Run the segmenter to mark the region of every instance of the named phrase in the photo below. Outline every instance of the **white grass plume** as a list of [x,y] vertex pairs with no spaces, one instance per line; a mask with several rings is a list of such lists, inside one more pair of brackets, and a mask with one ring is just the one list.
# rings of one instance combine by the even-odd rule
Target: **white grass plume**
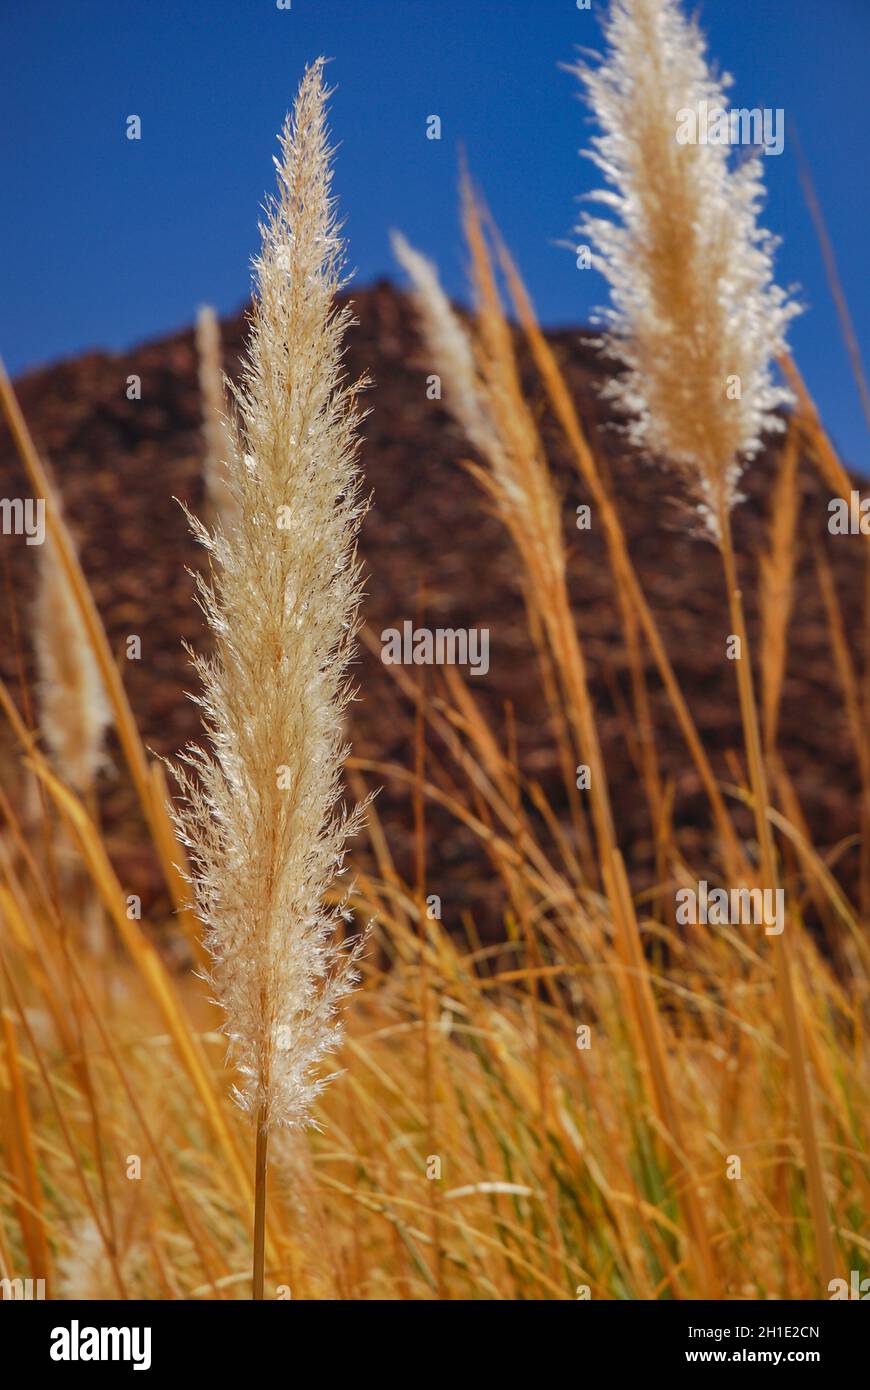
[[443,380],[446,405],[471,442],[486,456],[495,447],[495,431],[482,400],[483,388],[478,372],[473,341],[442,288],[435,265],[410,245],[401,233],[393,231],[391,239],[394,254],[412,282],[414,303],[420,322],[423,339]]
[[495,502],[516,540],[522,554],[527,555],[534,568],[547,574],[549,585],[565,571],[558,500],[554,492],[533,418],[523,398],[512,346],[489,267],[480,217],[469,183],[462,182],[466,230],[473,254],[473,279],[477,302],[476,333],[468,331],[442,288],[435,266],[396,232],[391,240],[397,259],[409,277],[422,340],[443,383],[445,406],[489,465],[488,471],[472,467],[472,474]]
[[111,722],[111,711],[90,641],[53,542],[49,535],[40,549],[38,581],[34,613],[34,635],[40,727],[53,762],[62,778],[81,796],[90,792],[107,760],[104,748],[105,734]]
[[[613,0],[604,27],[609,50],[597,67],[575,66],[602,133],[593,140],[591,155],[610,187],[595,196],[613,211],[615,219],[586,216],[577,231],[597,249],[596,263],[611,284],[610,346],[629,369],[611,391],[631,417],[630,434],[637,445],[677,466],[686,477],[707,527],[718,540],[722,515],[733,506],[742,465],[758,451],[763,431],[781,428],[774,409],[790,398],[773,380],[770,361],[783,351],[786,324],[798,309],[772,281],[775,240],[757,222],[764,193],[758,156],[735,166],[725,144],[679,144],[676,137],[678,113],[704,102],[723,109],[728,77],[717,80],[707,65],[704,39],[695,22],[685,19],[676,0]],[[739,378],[741,399],[728,399],[727,379]]]
[[226,1015],[231,1057],[243,1079],[236,1098],[268,1128],[307,1122],[312,1101],[324,1083],[319,1064],[341,1041],[337,1005],[355,982],[355,949],[340,949],[333,940],[343,909],[326,905],[327,891],[341,866],[346,838],[359,827],[360,808],[348,815],[338,802],[345,747],[342,728],[362,585],[354,546],[364,510],[357,462],[360,384],[346,385],[342,369],[343,337],[352,319],[350,308],[335,308],[333,298],[343,282],[344,247],[331,190],[331,160],[321,59],[308,68],[281,134],[277,197],[267,205],[258,258],[248,351],[237,396],[236,478],[241,517],[231,539],[192,520],[195,533],[212,554],[212,578],[199,584],[201,605],[215,636],[214,655],[192,658],[205,687],[200,700],[212,750],[189,748],[185,759],[197,776],[179,772],[188,799],[179,821],[193,855],[196,898],[213,962],[213,983]]

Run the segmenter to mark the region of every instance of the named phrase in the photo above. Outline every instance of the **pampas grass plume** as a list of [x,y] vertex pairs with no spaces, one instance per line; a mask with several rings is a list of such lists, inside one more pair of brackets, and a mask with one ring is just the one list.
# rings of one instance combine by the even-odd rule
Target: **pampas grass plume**
[[[774,239],[757,222],[763,191],[759,156],[734,164],[727,143],[679,143],[676,130],[687,113],[724,108],[727,79],[716,80],[709,69],[698,24],[685,18],[676,0],[613,0],[604,26],[610,50],[597,68],[577,67],[602,133],[594,142],[592,155],[610,188],[599,196],[618,219],[586,218],[579,230],[596,244],[612,296],[610,346],[629,369],[611,390],[631,419],[630,432],[640,446],[677,466],[687,480],[708,533],[719,547],[728,597],[730,630],[738,639],[740,656],[735,665],[758,848],[758,879],[772,890],[779,881],[767,775],[731,521],[742,466],[760,450],[763,432],[783,428],[775,409],[790,397],[773,379],[772,361],[785,352],[785,330],[797,307],[773,281]],[[774,947],[776,980],[797,1105],[809,1202],[813,1218],[821,1287],[835,1268],[823,1162],[788,932]],[[776,732],[769,704],[768,731]]]
[[[704,39],[696,23],[685,18],[676,0],[613,0],[604,25],[609,50],[598,66],[575,65],[601,132],[588,152],[606,179],[607,190],[594,195],[615,217],[585,216],[577,231],[592,243],[611,290],[608,348],[624,361],[627,371],[610,389],[629,417],[629,433],[637,445],[682,470],[708,531],[720,541],[723,515],[734,506],[742,466],[758,452],[763,432],[782,428],[775,409],[790,398],[773,380],[771,362],[784,351],[786,326],[798,308],[772,280],[775,239],[757,223],[764,192],[759,155],[735,164],[727,143],[679,143],[677,133],[681,112],[724,107],[728,77],[717,80],[707,65]],[[739,380],[740,398],[731,398],[727,385]]]
[[255,271],[255,295],[242,380],[235,393],[238,416],[232,452],[239,519],[230,537],[191,518],[195,533],[211,554],[211,577],[199,582],[199,600],[214,635],[214,654],[192,658],[202,681],[201,705],[211,748],[190,747],[179,773],[187,797],[179,821],[192,854],[196,899],[213,962],[212,981],[225,1015],[230,1055],[240,1078],[235,1097],[257,1120],[258,1132],[310,1122],[312,1103],[324,1083],[320,1063],[340,1044],[339,1002],[355,983],[355,950],[335,945],[343,906],[327,906],[326,893],[342,866],[345,843],[361,817],[338,806],[345,748],[342,727],[362,586],[354,546],[364,507],[357,464],[358,388],[344,383],[341,352],[352,312],[332,302],[343,281],[344,248],[333,200],[322,59],[308,68],[280,137],[277,196],[267,205]]

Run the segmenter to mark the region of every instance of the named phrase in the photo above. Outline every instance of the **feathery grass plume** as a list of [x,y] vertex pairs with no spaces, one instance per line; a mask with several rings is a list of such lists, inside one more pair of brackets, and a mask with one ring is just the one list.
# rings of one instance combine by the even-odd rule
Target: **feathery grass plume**
[[483,401],[483,385],[478,372],[473,341],[442,288],[436,267],[412,246],[400,232],[393,232],[391,238],[394,254],[412,282],[415,304],[424,340],[443,376],[448,408],[475,447],[486,456],[498,447],[497,434]]
[[612,288],[607,346],[628,368],[609,390],[628,415],[632,442],[680,469],[696,499],[700,515],[714,539],[720,540],[722,516],[734,506],[742,466],[758,452],[763,432],[782,428],[775,410],[791,396],[774,382],[770,362],[783,352],[786,327],[799,308],[772,279],[776,241],[757,221],[764,194],[759,155],[734,164],[727,143],[679,143],[677,133],[688,112],[724,107],[729,76],[717,78],[707,66],[703,34],[681,11],[676,0],[614,0],[603,26],[610,50],[598,66],[574,65],[602,132],[588,152],[610,187],[592,196],[614,212],[615,218],[584,216],[577,230],[597,251],[595,262]]
[[51,537],[47,537],[40,550],[38,584],[34,612],[34,643],[38,677],[40,726],[54,764],[62,777],[81,796],[91,792],[100,770],[106,765],[105,734],[111,722],[111,711],[90,642]]
[[214,655],[192,658],[204,686],[200,702],[212,751],[190,746],[184,759],[196,775],[179,770],[187,801],[179,820],[193,855],[196,901],[213,961],[212,980],[226,1017],[230,1056],[242,1078],[235,1097],[257,1120],[257,1199],[264,1191],[266,1135],[274,1126],[310,1123],[311,1104],[325,1083],[319,1064],[340,1042],[339,1001],[354,986],[360,942],[348,949],[335,944],[344,906],[327,906],[327,891],[342,866],[345,842],[360,824],[362,808],[349,813],[337,804],[344,758],[343,713],[353,693],[348,681],[362,590],[355,543],[364,510],[357,460],[360,388],[346,383],[342,369],[343,339],[353,313],[332,301],[343,283],[344,247],[333,194],[322,58],[308,68],[280,135],[277,196],[266,207],[246,361],[235,395],[238,408],[234,453],[240,517],[231,539],[190,518],[195,533],[212,555],[212,576],[199,581],[199,602],[215,635]]
[[196,339],[200,393],[202,408],[202,425],[205,448],[203,464],[206,502],[206,520],[214,528],[219,522],[227,532],[238,522],[239,504],[231,485],[233,440],[227,417],[228,413],[221,357],[220,325],[212,306],[204,305],[197,312]]
[[[621,219],[585,218],[579,230],[599,246],[601,267],[611,286],[609,348],[623,358],[629,372],[611,391],[632,418],[629,430],[636,443],[680,468],[697,498],[698,510],[721,553],[731,624],[740,655],[735,665],[762,886],[773,890],[779,882],[776,852],[769,816],[769,793],[744,611],[731,530],[731,515],[742,465],[759,450],[763,431],[782,426],[773,410],[790,396],[773,382],[772,360],[784,355],[784,333],[797,308],[772,280],[773,238],[757,224],[763,189],[758,156],[733,167],[726,143],[680,143],[677,130],[702,107],[724,109],[725,78],[717,81],[708,67],[700,28],[684,17],[676,0],[613,0],[604,28],[610,50],[596,68],[576,67],[602,131],[590,152],[611,188],[597,195]],[[824,1287],[834,1272],[834,1250],[790,942],[787,932],[773,947],[778,992],[796,1098],[810,1205],[814,1223],[820,1286]]]
[[[523,398],[510,331],[503,315],[485,241],[479,211],[468,183],[463,187],[466,231],[472,258],[477,313],[473,335],[465,327],[443,291],[434,266],[396,233],[392,241],[397,258],[411,279],[422,338],[444,383],[444,403],[486,461],[486,469],[470,464],[470,470],[507,527],[522,560],[523,591],[529,611],[537,615],[572,695],[570,704],[575,722],[581,709],[583,732],[577,731],[587,761],[598,770],[601,755],[586,687],[585,664],[570,615],[565,587],[566,562],[559,503],[531,412]],[[593,798],[602,846],[611,846],[613,839],[612,814],[607,799],[604,769],[593,779]]]

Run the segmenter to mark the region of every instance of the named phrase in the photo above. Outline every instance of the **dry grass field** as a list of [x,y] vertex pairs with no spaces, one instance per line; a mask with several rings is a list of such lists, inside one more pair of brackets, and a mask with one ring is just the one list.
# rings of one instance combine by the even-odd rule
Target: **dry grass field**
[[[598,150],[621,182],[623,224],[653,251],[641,266],[632,243],[601,237],[623,322],[612,345],[635,377],[621,392],[639,425],[611,468],[595,408],[577,396],[564,345],[541,332],[521,277],[468,176],[461,205],[475,313],[460,317],[441,294],[433,267],[396,242],[415,294],[383,300],[417,347],[409,373],[419,410],[430,372],[441,376],[440,439],[455,447],[457,549],[446,524],[401,613],[375,597],[377,616],[434,622],[441,588],[474,590],[469,537],[498,535],[502,559],[484,583],[511,596],[524,672],[519,710],[462,665],[388,665],[354,565],[358,523],[369,591],[393,557],[383,499],[373,498],[379,550],[366,550],[367,422],[353,444],[361,407],[379,419],[379,381],[358,399],[342,367],[343,336],[358,361],[342,286],[318,68],[311,69],[283,146],[278,203],[265,237],[245,369],[222,359],[219,325],[201,315],[202,493],[206,549],[176,555],[189,618],[161,639],[175,651],[185,637],[206,661],[208,756],[194,758],[188,811],[160,753],[181,754],[140,701],[140,667],[119,634],[142,627],[147,598],[136,594],[107,636],[106,572],[97,604],[64,502],[64,460],[38,447],[4,372],[0,401],[30,496],[45,499],[46,544],[5,557],[2,713],[6,725],[0,809],[0,1279],[44,1278],[48,1297],[98,1299],[815,1299],[868,1264],[870,687],[865,647],[867,538],[828,533],[828,502],[854,490],[784,344],[788,310],[769,279],[753,189],[696,147],[672,162],[657,92],[632,87],[633,116],[622,108],[632,40],[668,0],[621,0],[608,80],[590,92],[602,129],[617,120],[631,151]],[[650,599],[645,573],[701,549],[710,603],[675,650],[672,615]],[[814,612],[817,633],[830,764],[799,737],[805,706],[791,699],[800,622]],[[779,919],[686,921],[679,906],[704,883],[744,906],[781,893]],[[688,504],[674,529],[638,536],[632,510],[653,467]],[[590,586],[608,591],[607,634],[590,641],[576,500],[588,507],[598,555]],[[363,805],[378,789],[346,846],[334,799]],[[828,816],[825,787],[845,763],[855,780]],[[665,45],[660,78],[696,91]],[[710,234],[721,204],[730,206],[735,247]],[[184,565],[197,571],[211,632],[198,619]],[[367,927],[356,988],[340,972]],[[732,733],[711,742],[706,712],[712,699]],[[222,365],[242,392],[225,422]],[[707,350],[683,361],[674,345],[707,333]],[[265,529],[284,499],[292,520],[277,538]],[[733,367],[745,385],[738,411],[723,386]],[[451,880],[450,844],[474,873]],[[152,865],[148,892],[137,885],[135,864]],[[382,468],[426,468],[406,453]],[[611,689],[602,651],[620,655]],[[707,675],[692,681],[692,641]],[[613,357],[596,374],[622,380]],[[362,660],[349,665],[357,621]]]

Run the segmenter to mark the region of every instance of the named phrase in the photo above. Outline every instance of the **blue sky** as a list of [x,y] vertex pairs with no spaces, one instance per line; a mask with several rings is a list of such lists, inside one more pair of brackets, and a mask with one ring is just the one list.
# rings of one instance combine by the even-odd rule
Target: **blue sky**
[[[0,96],[0,351],[13,373],[91,347],[120,348],[188,324],[201,301],[232,312],[247,296],[259,205],[272,184],[274,138],[306,62],[322,52],[332,57],[333,129],[340,146],[336,182],[360,283],[394,273],[388,230],[395,225],[438,262],[449,291],[463,293],[464,260],[457,220],[457,171],[461,147],[526,278],[545,323],[582,323],[606,294],[597,274],[579,271],[561,243],[570,238],[579,196],[593,184],[594,170],[577,153],[591,132],[572,77],[557,67],[580,45],[598,47],[597,0],[586,13],[572,0],[293,0],[289,12],[262,0],[0,0],[4,81]],[[717,63],[735,76],[734,105],[783,107],[804,145],[837,254],[844,287],[862,346],[870,313],[867,251],[870,222],[866,103],[870,24],[869,0],[703,0],[697,5]],[[765,222],[783,238],[777,278],[800,285],[808,311],[792,328],[793,348],[832,434],[851,463],[870,472],[870,445],[800,186],[793,146],[787,138],[784,155],[764,160],[769,193]],[[425,139],[426,117],[436,112],[444,122],[441,142]],[[126,116],[142,118],[142,141],[125,139]]]

